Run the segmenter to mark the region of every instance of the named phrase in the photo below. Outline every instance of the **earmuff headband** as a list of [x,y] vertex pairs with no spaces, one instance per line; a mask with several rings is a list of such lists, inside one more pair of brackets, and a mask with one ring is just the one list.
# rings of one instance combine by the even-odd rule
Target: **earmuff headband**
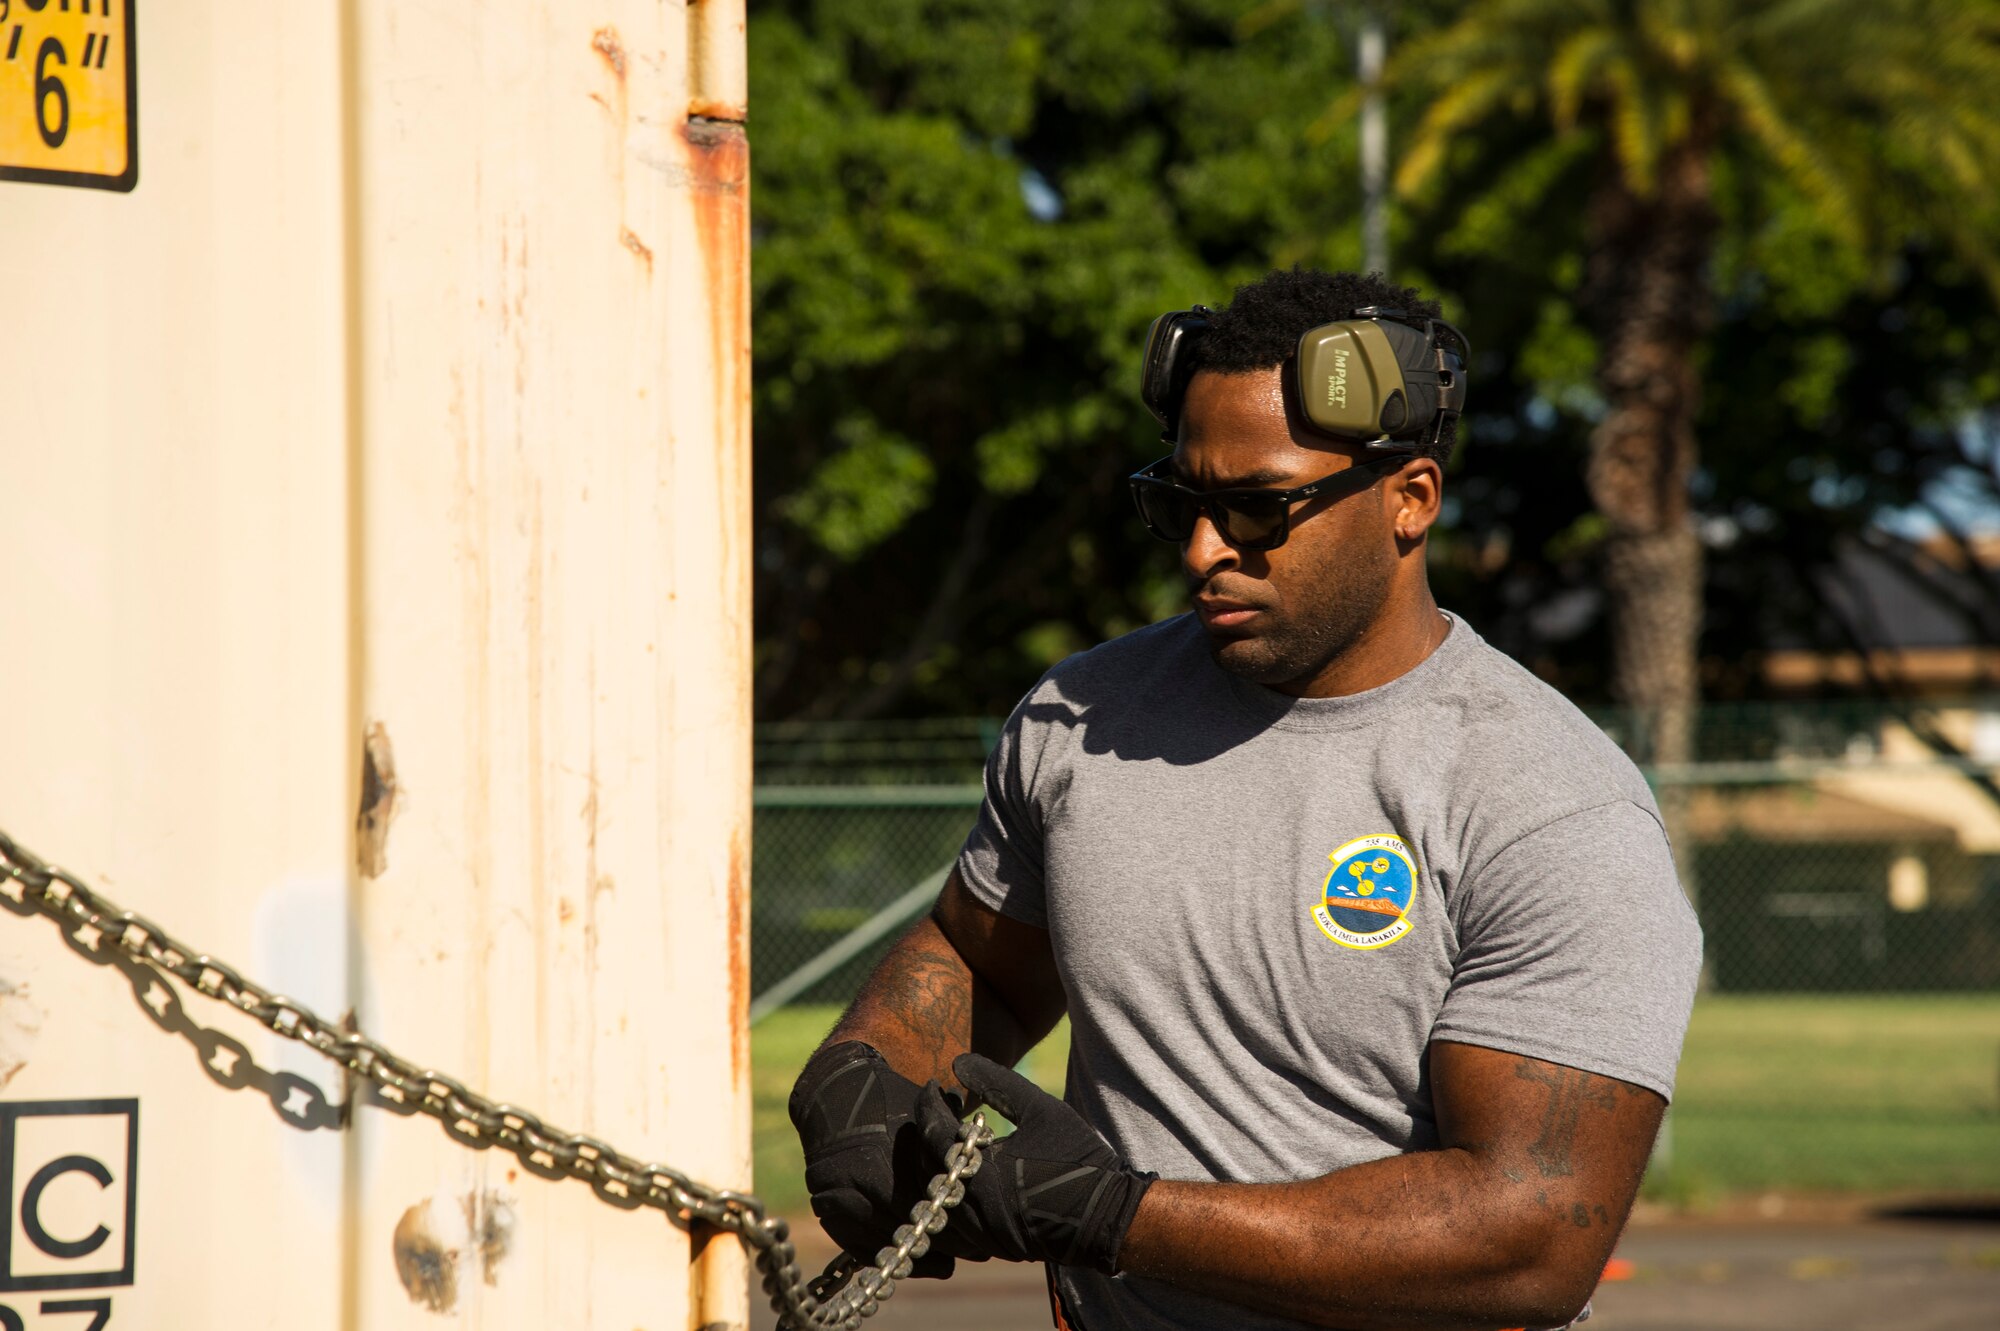
[[[1464,411],[1469,344],[1456,326],[1383,307],[1364,307],[1350,319],[1321,325],[1302,335],[1296,353],[1296,388],[1300,412],[1316,429],[1384,453],[1414,451],[1436,440],[1445,422]],[[1142,400],[1162,425],[1166,441],[1176,441],[1180,410],[1193,368],[1191,350],[1210,325],[1211,310],[1198,306],[1158,317],[1149,331],[1142,370]]]

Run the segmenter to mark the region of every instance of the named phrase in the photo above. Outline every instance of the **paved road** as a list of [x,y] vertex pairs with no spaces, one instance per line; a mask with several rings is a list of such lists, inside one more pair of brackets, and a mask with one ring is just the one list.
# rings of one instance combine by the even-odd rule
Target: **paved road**
[[[1870,1221],[1836,1224],[1669,1224],[1631,1227],[1618,1250],[1635,1268],[1631,1279],[1600,1288],[1589,1331],[1995,1331],[2000,1328],[2000,1225],[1959,1221]],[[1046,1331],[1050,1323],[1038,1269],[969,1263],[950,1281],[907,1284],[868,1326],[875,1331]],[[752,1331],[771,1331],[774,1323],[769,1311],[759,1309]]]

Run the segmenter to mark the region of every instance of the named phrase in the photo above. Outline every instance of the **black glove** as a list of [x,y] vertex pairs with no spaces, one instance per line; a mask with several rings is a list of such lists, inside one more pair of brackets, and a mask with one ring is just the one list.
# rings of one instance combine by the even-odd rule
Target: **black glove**
[[[957,1057],[952,1068],[975,1100],[991,1106],[1017,1125],[1015,1132],[984,1149],[980,1171],[965,1180],[965,1196],[932,1246],[975,1261],[988,1258],[1079,1265],[1115,1275],[1120,1248],[1144,1193],[1158,1175],[1133,1171],[1076,1110],[1015,1072],[975,1053]],[[959,1112],[932,1082],[918,1099],[918,1121],[938,1171],[960,1131]]]
[[[812,1208],[826,1233],[848,1253],[871,1263],[880,1249],[892,1243],[895,1229],[909,1220],[911,1208],[924,1198],[926,1185],[938,1170],[930,1168],[913,1115],[922,1088],[896,1073],[875,1048],[857,1040],[821,1048],[804,1066],[787,1108],[803,1147]],[[954,1258],[935,1249],[913,1263],[913,1276],[944,1278],[951,1274]]]

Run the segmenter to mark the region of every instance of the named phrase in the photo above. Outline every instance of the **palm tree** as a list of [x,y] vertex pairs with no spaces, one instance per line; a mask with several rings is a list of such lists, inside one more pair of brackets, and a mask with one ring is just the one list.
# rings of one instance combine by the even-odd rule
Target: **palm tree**
[[1580,311],[1597,337],[1596,381],[1604,406],[1590,439],[1586,481],[1606,532],[1600,554],[1613,643],[1612,687],[1621,700],[1652,717],[1651,759],[1671,763],[1689,759],[1701,611],[1702,551],[1690,518],[1689,481],[1697,465],[1698,349],[1711,304],[1710,274],[1718,232],[1718,166],[1779,180],[1809,204],[1826,233],[1879,265],[1912,233],[1943,238],[2000,293],[1995,197],[2000,172],[2000,4],[1993,0],[1481,0],[1444,26],[1405,40],[1390,64],[1391,87],[1427,98],[1427,108],[1409,137],[1395,183],[1404,196],[1421,194],[1460,172],[1462,141],[1522,143],[1521,125],[1545,122],[1556,138],[1591,153],[1590,201],[1576,219],[1585,258]]

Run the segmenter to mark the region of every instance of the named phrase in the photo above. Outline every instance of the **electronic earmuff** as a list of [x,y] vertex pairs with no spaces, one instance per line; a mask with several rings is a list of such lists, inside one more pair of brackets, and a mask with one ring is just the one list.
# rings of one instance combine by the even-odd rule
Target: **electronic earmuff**
[[[1470,344],[1454,325],[1375,305],[1356,310],[1352,318],[1315,327],[1301,337],[1295,355],[1297,406],[1312,427],[1381,453],[1414,452],[1436,443],[1446,423],[1463,413]],[[1149,330],[1142,369],[1142,401],[1163,426],[1163,441],[1176,444],[1182,403],[1194,366],[1193,347],[1208,330],[1212,311],[1201,305],[1159,316]]]

